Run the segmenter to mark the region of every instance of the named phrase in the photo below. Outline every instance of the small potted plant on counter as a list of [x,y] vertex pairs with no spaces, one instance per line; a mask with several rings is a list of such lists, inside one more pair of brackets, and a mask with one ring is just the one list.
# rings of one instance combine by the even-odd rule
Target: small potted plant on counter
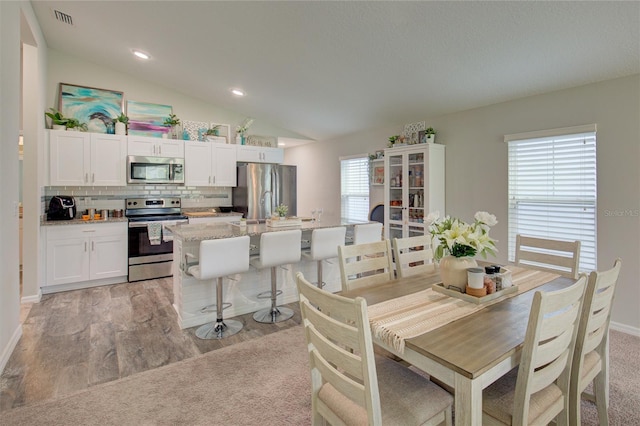
[[50,112],[45,112],[45,115],[51,119],[52,123],[52,130],[65,130],[69,119],[64,117],[61,112],[54,108],[49,108]]
[[181,133],[179,129],[179,127],[181,123],[179,118],[174,114],[169,114],[171,115],[167,118],[166,118],[163,124],[167,127],[170,127],[170,131],[171,139],[178,139],[178,137]]
[[275,211],[277,214],[280,220],[282,220],[286,219],[286,217],[288,210],[288,206],[281,204],[276,207]]
[[127,131],[127,127],[129,120],[128,116],[127,116],[123,113],[120,114],[120,115],[113,120],[115,124],[115,134],[120,135],[126,135]]

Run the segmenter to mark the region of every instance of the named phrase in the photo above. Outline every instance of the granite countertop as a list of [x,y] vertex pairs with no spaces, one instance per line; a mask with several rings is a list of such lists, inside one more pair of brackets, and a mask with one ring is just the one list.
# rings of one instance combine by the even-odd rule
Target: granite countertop
[[77,225],[96,225],[112,223],[124,222],[128,222],[128,219],[125,217],[111,217],[105,220],[100,219],[98,220],[84,220],[80,219],[66,220],[51,220],[41,219],[41,226],[54,226]]
[[265,224],[250,224],[245,227],[241,227],[233,222],[229,223],[195,224],[179,224],[167,227],[173,233],[174,237],[180,239],[185,242],[191,242],[214,239],[229,238],[246,235],[251,236],[256,236],[266,232],[275,232],[294,229],[309,230],[340,226],[351,226],[367,222],[340,222],[336,223],[326,222],[304,222],[300,225],[288,227],[270,227]]
[[242,213],[238,212],[220,212],[215,208],[183,208],[181,213],[189,217],[213,217],[236,216],[242,216]]

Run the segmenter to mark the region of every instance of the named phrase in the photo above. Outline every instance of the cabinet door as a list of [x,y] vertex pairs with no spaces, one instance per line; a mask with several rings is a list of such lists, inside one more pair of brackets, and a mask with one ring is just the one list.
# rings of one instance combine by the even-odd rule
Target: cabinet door
[[237,157],[236,152],[236,146],[229,144],[213,144],[213,159],[212,157],[213,166],[214,186],[236,187],[237,183],[237,176],[236,161]]
[[385,173],[384,181],[385,185],[385,230],[386,238],[404,238],[405,234],[404,230],[406,205],[405,198],[404,183],[405,157],[402,152],[391,152],[385,151],[385,165],[384,169]]
[[261,162],[261,153],[258,147],[253,146],[241,145],[236,145],[237,149],[237,161],[242,162]]
[[81,132],[54,131],[50,131],[49,136],[49,154],[50,186],[81,186],[89,184],[90,144],[90,134]]
[[[208,142],[186,142],[184,147],[185,151],[185,184],[188,186],[210,186],[212,183],[213,170],[212,172],[212,144]],[[234,167],[235,170],[235,162]]]
[[262,148],[262,162],[269,163],[275,163],[280,164],[284,162],[284,149],[280,148]]
[[158,138],[147,137],[139,136],[128,136],[128,155],[149,156],[156,156],[157,146],[158,142]]
[[91,167],[90,184],[96,186],[126,186],[126,155],[127,149],[126,140],[126,136],[121,136],[102,134],[91,134]]
[[184,158],[184,147],[185,141],[183,140],[159,139],[158,145],[157,152],[156,156],[165,157],[169,157]]
[[52,239],[47,240],[46,274],[47,278],[46,283],[47,286],[79,282],[87,280],[89,276],[89,239],[85,237],[70,237],[72,238]]
[[127,236],[126,232],[105,236],[97,236],[90,239],[90,270],[89,279],[93,280],[98,279],[109,278],[127,275],[128,269],[127,254]]

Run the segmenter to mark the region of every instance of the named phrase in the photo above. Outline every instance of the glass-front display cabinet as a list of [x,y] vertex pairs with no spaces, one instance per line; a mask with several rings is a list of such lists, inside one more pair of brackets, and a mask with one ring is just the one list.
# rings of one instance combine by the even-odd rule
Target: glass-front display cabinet
[[445,146],[436,144],[418,144],[391,148],[385,150],[384,178],[385,198],[385,215],[384,234],[387,239],[402,238],[425,234],[429,230],[425,227],[424,218],[432,211],[439,211],[441,215],[445,215]]

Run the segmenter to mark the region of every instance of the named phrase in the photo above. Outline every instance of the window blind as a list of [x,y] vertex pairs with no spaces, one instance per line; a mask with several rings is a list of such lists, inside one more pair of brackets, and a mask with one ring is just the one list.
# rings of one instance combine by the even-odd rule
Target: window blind
[[581,241],[580,271],[596,270],[596,203],[597,199],[596,182],[596,132],[578,133],[508,141],[509,181],[509,232],[508,236],[509,260],[515,260],[515,242],[517,234],[543,238]]
[[368,219],[369,209],[369,183],[368,160],[367,156],[354,158],[341,159],[341,217],[344,220],[361,221]]

